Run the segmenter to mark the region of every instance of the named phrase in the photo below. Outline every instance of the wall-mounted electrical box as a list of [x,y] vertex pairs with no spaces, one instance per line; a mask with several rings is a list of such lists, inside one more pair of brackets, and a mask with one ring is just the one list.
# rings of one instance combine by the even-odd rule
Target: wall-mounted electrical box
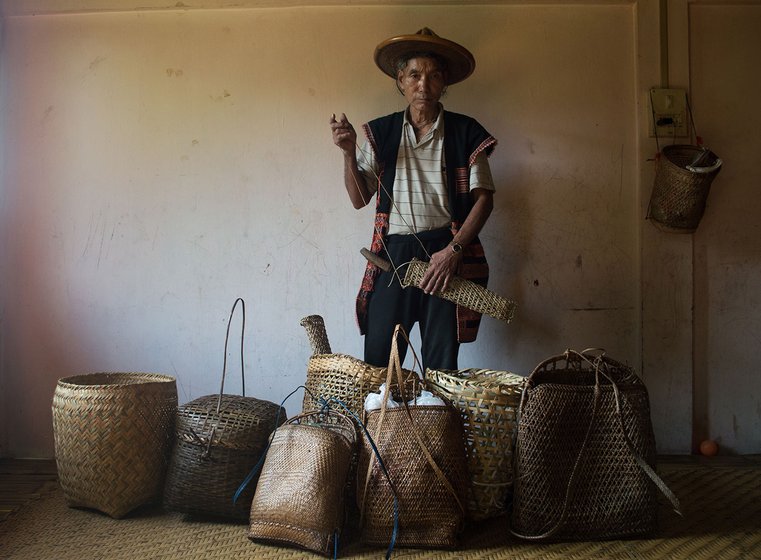
[[666,138],[685,137],[689,135],[687,100],[686,91],[682,89],[674,89],[652,88],[649,92],[649,108],[650,112],[648,116],[650,123],[650,137],[656,136]]

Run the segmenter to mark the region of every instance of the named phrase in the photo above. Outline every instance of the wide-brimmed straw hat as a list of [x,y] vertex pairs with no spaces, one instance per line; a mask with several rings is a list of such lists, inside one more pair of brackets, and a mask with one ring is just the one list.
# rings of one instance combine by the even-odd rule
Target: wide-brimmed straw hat
[[403,35],[390,38],[380,43],[375,50],[374,59],[379,68],[386,74],[395,79],[397,78],[397,69],[396,64],[399,59],[415,53],[431,53],[440,57],[446,61],[447,67],[447,85],[462,81],[471,75],[475,68],[475,60],[472,54],[464,47],[452,41],[440,37],[430,29],[426,27],[411,35]]

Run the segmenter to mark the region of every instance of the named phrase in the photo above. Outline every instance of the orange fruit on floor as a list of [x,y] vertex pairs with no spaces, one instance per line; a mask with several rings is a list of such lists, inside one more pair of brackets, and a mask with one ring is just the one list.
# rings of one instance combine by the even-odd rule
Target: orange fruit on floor
[[704,440],[699,447],[701,454],[705,456],[715,456],[718,452],[718,445],[715,441],[711,440]]

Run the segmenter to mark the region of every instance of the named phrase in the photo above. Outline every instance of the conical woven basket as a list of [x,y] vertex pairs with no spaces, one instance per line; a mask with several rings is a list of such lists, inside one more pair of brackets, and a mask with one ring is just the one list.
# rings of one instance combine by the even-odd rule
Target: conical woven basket
[[60,485],[70,506],[93,508],[119,519],[139,506],[156,501],[160,498],[172,440],[177,401],[175,378],[166,375],[143,373],[94,373],[60,379],[55,390],[52,407],[56,460]]

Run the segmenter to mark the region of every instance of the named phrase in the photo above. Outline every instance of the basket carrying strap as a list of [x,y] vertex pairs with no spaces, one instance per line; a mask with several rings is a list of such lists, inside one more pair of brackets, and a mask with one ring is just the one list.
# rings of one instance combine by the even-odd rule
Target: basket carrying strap
[[[380,429],[384,419],[387,408],[387,404],[390,393],[390,385],[395,372],[406,416],[409,420],[410,430],[417,440],[418,446],[438,478],[454,498],[461,512],[465,513],[465,509],[455,490],[431,454],[416,427],[409,408],[404,390],[404,382],[397,341],[399,333],[402,333],[410,348],[412,348],[408,336],[401,325],[396,325],[393,336],[391,354],[387,371],[386,388],[377,427]],[[371,456],[368,466],[360,508],[360,525],[364,522],[365,498],[371,475],[375,457]],[[413,356],[417,363],[417,355]]]
[[[594,399],[590,421],[585,436],[578,454],[574,462],[566,488],[564,500],[560,516],[555,525],[545,532],[539,535],[525,535],[517,532],[510,528],[510,532],[517,537],[528,540],[541,540],[549,538],[560,529],[567,516],[570,503],[572,499],[579,466],[595,422],[599,399],[601,394],[600,381],[601,376],[609,381],[613,389],[615,399],[616,413],[627,446],[637,464],[669,501],[678,515],[682,516],[680,502],[676,496],[654,470],[636,451],[625,428],[620,403],[620,395],[618,385],[602,368],[604,352],[599,349],[589,349],[580,353],[573,350],[567,350],[566,354],[574,354],[594,367],[595,375]],[[525,386],[519,409],[519,418],[528,394]],[[593,351],[599,351],[603,352],[592,361],[588,355]]]

